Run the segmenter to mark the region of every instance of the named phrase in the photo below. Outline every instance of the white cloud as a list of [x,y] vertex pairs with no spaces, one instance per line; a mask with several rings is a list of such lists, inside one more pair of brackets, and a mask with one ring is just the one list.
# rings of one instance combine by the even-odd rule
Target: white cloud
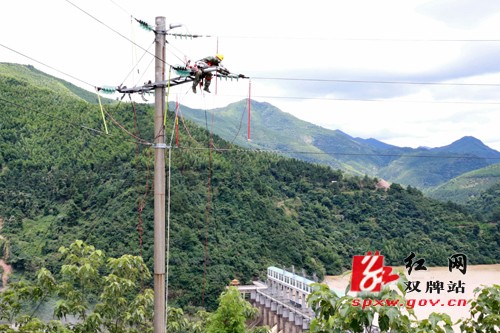
[[[496,104],[480,104],[497,102],[497,86],[460,86],[420,85],[343,82],[293,81],[256,79],[277,77],[372,81],[500,83],[499,42],[463,42],[439,40],[497,39],[500,28],[500,6],[497,0],[466,1],[336,0],[284,1],[219,1],[215,3],[199,1],[70,0],[76,5],[95,17],[99,22],[64,0],[43,1],[28,0],[4,3],[0,16],[0,43],[81,80],[76,81],[0,46],[0,61],[32,64],[39,69],[88,89],[93,85],[140,84],[154,78],[152,59],[153,47],[154,34],[140,29],[130,15],[153,24],[156,16],[165,16],[168,23],[182,23],[186,26],[174,31],[213,35],[218,37],[188,40],[169,37],[167,63],[178,64],[186,55],[194,60],[219,51],[225,55],[224,63],[230,70],[252,75],[252,94],[258,101],[266,101],[305,120],[331,128],[337,128],[353,136],[378,138],[395,145],[420,146],[441,146],[466,135],[473,135],[500,151],[500,135],[495,127],[500,121]],[[172,97],[189,106],[207,108],[216,107],[248,97],[248,81],[220,83],[217,95],[192,95],[187,85],[172,89]],[[479,104],[421,103],[425,102],[475,101]],[[133,72],[132,67],[140,56],[144,58]],[[384,102],[370,102],[365,100],[384,100]]]
[[483,1],[479,2],[475,0],[438,0],[436,1],[430,1],[417,7],[417,11],[421,12],[435,19],[435,20],[443,22],[452,27],[457,28],[468,29],[476,27],[489,17],[500,12],[500,2],[496,1]]

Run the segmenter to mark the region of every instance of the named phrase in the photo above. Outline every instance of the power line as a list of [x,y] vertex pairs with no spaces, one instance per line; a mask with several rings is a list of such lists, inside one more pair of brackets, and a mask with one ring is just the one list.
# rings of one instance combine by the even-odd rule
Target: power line
[[[91,14],[75,4],[69,0],[64,0],[79,10],[93,19],[107,28],[113,32],[117,34],[123,38],[137,46],[142,48],[141,46],[137,44],[133,41],[127,37],[108,25]],[[143,50],[147,51],[144,49],[143,49]]]
[[[326,152],[296,151],[290,150],[268,149],[262,148],[256,149],[234,148],[192,147],[177,147],[177,149],[184,150],[204,150],[211,149],[217,152],[240,152],[263,153],[293,154],[300,155],[322,155],[357,156],[386,157],[398,157],[421,158],[448,159],[486,160],[500,160],[500,157],[482,157],[466,155],[437,155],[421,154],[417,155],[413,154],[395,154],[373,153],[357,153],[335,152]],[[72,126],[77,127],[100,134],[105,134],[104,132],[84,125],[68,121],[67,119],[58,117],[38,110],[37,113],[60,121]],[[22,105],[0,97],[0,101],[16,106],[22,109],[26,108]],[[149,143],[140,138],[136,137],[135,138],[140,143],[149,145]],[[107,112],[108,116],[111,115]],[[116,125],[120,127],[119,124]]]
[[500,87],[500,83],[459,83],[437,82],[399,81],[393,81],[371,80],[360,80],[338,79],[331,79],[309,78],[298,78],[276,77],[252,77],[252,79],[263,80],[269,80],[292,81],[301,81],[324,82],[353,83],[374,84],[390,84],[413,85],[428,85],[451,86],[475,86],[496,87]]
[[[9,50],[37,63],[41,65],[51,69],[61,74],[91,87],[94,89],[98,86],[93,84],[92,84],[72,75],[62,71],[52,66],[46,64],[34,58],[24,54],[5,45],[0,43],[0,47],[1,46]],[[142,60],[146,53],[155,56],[149,50],[142,47],[137,44],[126,37],[122,35],[114,29],[110,28],[113,31],[117,33],[145,51],[139,62]],[[84,12],[109,28],[109,27],[100,21],[72,3],[68,0],[65,0]],[[135,69],[138,65],[138,62],[127,75],[123,81],[125,81]]]
[[[51,66],[45,64],[33,58],[23,54],[17,51],[2,44],[0,44],[3,47],[9,49],[9,50],[25,57],[42,65],[52,69],[62,74],[72,78],[78,81],[88,85],[94,88],[97,87],[78,78],[61,71]],[[133,135],[128,131],[119,123],[106,111],[106,113],[112,120],[117,126],[130,136],[137,140],[140,144],[150,145],[150,143],[144,140]],[[38,112],[47,116],[67,123],[73,126],[78,127],[84,128],[101,134],[105,134],[104,132],[87,127],[82,125],[76,124],[70,122],[65,119],[59,118],[49,114],[41,112]],[[4,99],[0,97],[0,100],[15,105],[19,107],[24,108],[22,105]],[[121,99],[117,106],[121,104]]]
[[419,158],[449,159],[485,160],[500,160],[500,157],[484,157],[465,155],[433,155],[425,154],[421,155],[405,154],[395,154],[373,153],[355,153],[333,152],[320,152],[302,151],[284,150],[274,149],[258,148],[254,149],[236,148],[218,148],[196,147],[177,147],[177,149],[184,150],[205,150],[212,149],[217,152],[239,152],[262,153],[294,154],[301,155],[323,155],[360,156],[383,157],[396,157]]
[[[262,153],[294,154],[301,155],[322,155],[359,156],[384,157],[398,157],[421,158],[448,159],[486,160],[500,160],[500,157],[482,157],[466,155],[435,155],[423,154],[419,155],[407,154],[394,154],[372,153],[357,153],[335,152],[321,152],[301,151],[270,149],[261,148],[257,149],[233,148],[194,147],[179,147],[172,147],[181,150],[206,150],[211,149],[217,152],[239,152]],[[100,134],[105,134],[104,132],[84,125],[71,122],[64,118],[56,117],[56,116],[39,111],[37,113],[60,121],[72,126],[77,127]],[[0,97],[0,101],[8,103],[23,109],[26,108],[22,105]],[[144,143],[144,139],[136,138],[140,143]]]
[[428,101],[410,100],[388,99],[383,100],[381,99],[362,99],[340,98],[333,98],[321,97],[323,98],[292,96],[293,97],[279,96],[272,96],[256,95],[253,97],[276,99],[292,99],[315,100],[343,101],[375,102],[385,102],[398,103],[433,104],[452,104],[487,105],[499,105],[500,102],[483,102],[461,101]]
[[[39,111],[36,113],[41,114],[53,119],[60,121],[72,126],[77,127],[94,132],[100,134],[105,134],[104,132],[87,126],[71,122],[64,118],[62,118],[46,113]],[[0,101],[2,101],[18,107],[25,110],[25,106],[22,105],[15,102],[10,101],[0,97]],[[31,111],[33,110],[28,110]]]
[[[88,12],[83,9],[75,4],[69,0],[64,0],[79,10],[93,19],[121,37],[128,41],[154,57],[157,58],[156,55],[150,52],[146,49],[121,33],[115,29],[114,29]],[[172,66],[163,60],[162,60],[166,65]]]
[[217,38],[238,39],[245,39],[284,40],[300,40],[309,41],[313,40],[322,41],[336,41],[359,42],[382,42],[415,43],[423,43],[428,42],[439,43],[443,42],[448,43],[453,43],[457,42],[461,43],[470,42],[478,42],[482,43],[493,42],[500,42],[500,39],[484,39],[480,38],[474,39],[443,39],[421,38],[347,38],[337,37],[295,36],[262,36],[240,35],[218,35]]
[[117,7],[123,11],[123,12],[132,17],[134,16],[122,6],[118,4],[114,1],[112,0],[108,0],[112,3]]
[[[373,42],[419,42],[444,42],[448,43],[461,42],[500,42],[500,39],[471,38],[467,39],[448,39],[444,38],[440,39],[436,38],[353,38],[331,37],[301,36],[265,36],[237,35],[220,35],[216,36],[205,36],[207,37],[237,39],[259,39],[302,40],[309,41],[313,40],[326,41],[345,41],[366,42],[364,41]],[[108,0],[114,5],[129,16],[134,17],[128,10],[113,0]]]
[[[337,98],[319,97],[291,96],[254,95],[254,98],[281,99],[306,100],[348,101],[369,102],[392,102],[434,104],[458,104],[481,105],[498,105],[500,102],[485,102],[463,101],[422,101],[414,100],[374,99]],[[294,78],[251,77],[252,79],[269,80],[307,81],[328,82],[340,82],[363,83],[397,84],[429,85],[456,86],[480,86],[499,87],[500,84],[496,84],[478,83],[474,84],[470,83],[452,83],[430,82],[389,81],[350,80],[336,79]],[[3,47],[11,51],[64,75],[94,88],[97,87],[96,86],[58,69],[33,58],[2,44],[0,44]],[[220,94],[218,95],[229,97],[240,97],[236,95],[228,95]],[[147,49],[145,53],[150,53]],[[127,77],[131,74],[129,73]]]
[[[454,83],[432,82],[389,81],[352,80],[336,79],[295,78],[271,77],[252,77],[252,79],[263,80],[303,81],[328,82],[364,83],[387,84],[429,85],[454,86],[475,86],[500,87],[500,84],[474,83]],[[284,99],[307,100],[351,101],[374,102],[393,102],[414,103],[437,104],[461,104],[484,105],[498,105],[500,102],[483,102],[461,101],[426,101],[383,99],[385,100],[375,99],[334,98],[320,97],[289,96],[255,95],[254,98]],[[96,86],[76,77],[44,63],[9,47],[0,43],[1,46],[11,51],[64,75],[80,82],[93,88],[97,87]],[[239,97],[235,95],[230,95],[218,94],[227,97]],[[152,54],[148,51],[141,47],[147,53]],[[131,72],[129,72],[128,77]]]
[[26,58],[31,60],[44,66],[58,72],[59,73],[78,81],[91,87],[94,88],[97,86],[91,84],[76,77],[66,73],[53,67],[33,58],[13,49],[5,45],[1,44],[0,45],[3,47]]
[[[48,113],[39,110],[35,113],[43,115],[55,120],[62,122],[71,126],[87,130],[98,134],[105,138],[112,137],[112,135],[108,135],[104,132],[100,130],[93,128],[80,124],[69,121],[65,118],[58,117]],[[141,144],[147,146],[152,145],[147,141],[132,134],[127,130],[119,123],[106,111],[105,112],[115,124],[118,127],[129,136],[132,138],[130,139],[128,138],[124,140],[137,144]],[[1,97],[0,96],[0,101],[13,105],[17,107],[22,110],[30,112],[34,111],[32,109],[28,109],[24,106],[18,103],[10,101]]]
[[[147,51],[144,53],[143,54],[124,79],[123,80],[121,85],[125,84],[124,83],[133,72],[135,71],[139,64],[147,53],[149,53],[149,48],[151,48],[154,44],[155,43],[151,43]],[[154,60],[154,59],[155,58],[151,59]],[[149,65],[148,66],[149,68]],[[142,79],[142,76],[141,77]]]
[[[500,87],[500,83],[459,83],[437,82],[432,82],[377,80],[362,80],[340,79],[303,78],[271,77],[258,77],[251,77],[257,80],[303,81],[318,82],[358,83],[365,84],[389,84],[412,85],[458,86],[495,87]],[[333,40],[377,41],[432,41],[463,42],[467,41],[486,42],[495,42],[500,40],[494,39],[381,39],[359,38],[333,38]],[[154,57],[155,55],[132,40],[86,11],[69,0],[65,0],[70,4],[115,33],[143,50]],[[2,46],[25,57],[85,84],[94,87],[94,85],[52,67],[12,49],[4,45],[0,44]],[[261,38],[256,36],[235,36],[231,38]],[[109,0],[115,5],[128,14],[128,12],[112,0]],[[291,98],[293,97],[265,96],[258,97],[281,98]],[[482,103],[460,102],[457,104],[484,104]],[[297,97],[297,99],[315,99],[317,98]],[[286,37],[266,37],[269,38],[276,38],[287,39]],[[290,39],[304,39],[299,37],[293,37]],[[362,100],[365,101],[379,101],[377,100]],[[346,100],[344,99],[332,99],[335,100]],[[444,102],[447,103],[457,103],[455,102]],[[171,65],[165,62],[167,65]]]
[[[253,95],[253,98],[272,99],[279,99],[302,100],[313,100],[336,101],[343,101],[366,102],[372,102],[395,103],[404,103],[427,104],[454,104],[477,105],[499,105],[500,102],[487,102],[465,101],[435,101],[413,100],[389,99],[365,99],[347,98],[325,97],[318,97],[296,96],[284,96],[262,95]],[[219,96],[226,97],[234,97],[245,98],[245,95],[223,94],[218,93]]]
[[[389,81],[373,80],[326,79],[306,78],[267,77],[266,77],[252,77],[253,79],[262,80],[302,81],[325,82],[363,83],[366,84],[395,84],[418,85],[456,86],[472,86],[499,87],[500,84],[476,83],[456,83],[434,82]],[[458,104],[481,105],[498,105],[500,102],[484,102],[462,101],[427,101],[383,99],[367,99],[345,98],[312,97],[298,96],[281,96],[259,95],[253,95],[257,98],[282,99],[309,100],[349,101],[372,102],[391,102],[437,104]],[[89,86],[95,88],[96,86],[58,69],[33,58],[0,43],[0,46],[38,63],[44,66]],[[145,51],[143,56],[147,53],[151,54],[148,50],[141,47],[137,44],[85,11],[74,4],[70,0],[65,0],[69,3],[107,27],[127,40]],[[224,95],[229,97],[232,95]]]

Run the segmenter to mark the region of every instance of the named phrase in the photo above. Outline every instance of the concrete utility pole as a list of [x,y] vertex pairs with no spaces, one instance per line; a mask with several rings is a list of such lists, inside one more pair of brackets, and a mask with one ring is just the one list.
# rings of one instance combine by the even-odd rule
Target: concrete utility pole
[[[154,141],[154,147],[155,151],[154,160],[154,315],[153,319],[154,333],[164,333],[166,329],[165,260],[165,189],[166,185],[165,170],[165,150],[167,147],[165,143],[164,115],[165,109],[165,86],[156,86],[155,91]],[[155,81],[160,82],[164,81],[165,73],[165,54],[166,30],[165,17],[156,17],[155,58]]]
[[[154,312],[153,323],[154,333],[165,333],[167,324],[166,307],[166,237],[166,203],[166,190],[165,150],[172,148],[165,143],[165,128],[164,123],[166,95],[165,90],[167,82],[170,87],[180,84],[193,82],[196,76],[194,72],[171,79],[165,81],[165,51],[167,30],[165,17],[156,17],[155,40],[155,82],[146,84],[141,87],[117,87],[116,91],[124,94],[137,93],[144,93],[155,89],[154,141],[153,146],[155,150],[154,157]],[[231,74],[225,69],[223,76],[237,79],[242,78],[249,78],[241,74]],[[203,70],[205,73],[209,73],[222,70],[219,66],[213,66]],[[182,25],[170,25],[169,29],[180,27]]]

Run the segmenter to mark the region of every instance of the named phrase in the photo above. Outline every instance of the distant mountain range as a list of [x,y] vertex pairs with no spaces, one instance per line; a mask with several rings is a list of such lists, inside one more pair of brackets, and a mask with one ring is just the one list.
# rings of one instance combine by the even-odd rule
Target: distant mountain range
[[389,181],[416,187],[426,192],[470,171],[481,169],[500,162],[500,152],[490,148],[474,137],[466,136],[446,146],[434,148],[421,147],[417,148],[399,147],[381,142],[373,138],[365,139],[353,137],[339,130],[331,130],[300,120],[268,103],[251,101],[251,141],[247,140],[247,99],[224,107],[210,110],[193,109],[181,106],[181,115],[203,126],[207,126],[207,113],[210,118],[210,130],[225,139],[245,147],[273,150],[287,156],[315,163],[325,164],[355,174],[380,177]]

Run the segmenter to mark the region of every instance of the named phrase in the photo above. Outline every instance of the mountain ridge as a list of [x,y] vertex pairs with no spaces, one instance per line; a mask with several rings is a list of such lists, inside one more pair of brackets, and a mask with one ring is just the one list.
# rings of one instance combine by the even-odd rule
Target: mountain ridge
[[[365,139],[353,137],[339,129],[331,130],[301,120],[265,102],[251,101],[252,113],[251,129],[253,138],[249,142],[242,134],[241,128],[246,128],[247,99],[227,105],[227,107],[210,110],[189,109],[181,114],[201,125],[205,122],[205,112],[212,112],[216,125],[213,129],[215,133],[226,139],[248,148],[272,149],[280,152],[284,155],[316,163],[325,164],[354,174],[381,177],[389,181],[417,187],[425,191],[446,182],[463,173],[482,168],[500,161],[500,152],[488,147],[478,139],[470,136],[465,136],[445,146],[430,148],[417,148],[403,147],[387,144],[374,138]],[[240,128],[235,127],[239,122]]]

